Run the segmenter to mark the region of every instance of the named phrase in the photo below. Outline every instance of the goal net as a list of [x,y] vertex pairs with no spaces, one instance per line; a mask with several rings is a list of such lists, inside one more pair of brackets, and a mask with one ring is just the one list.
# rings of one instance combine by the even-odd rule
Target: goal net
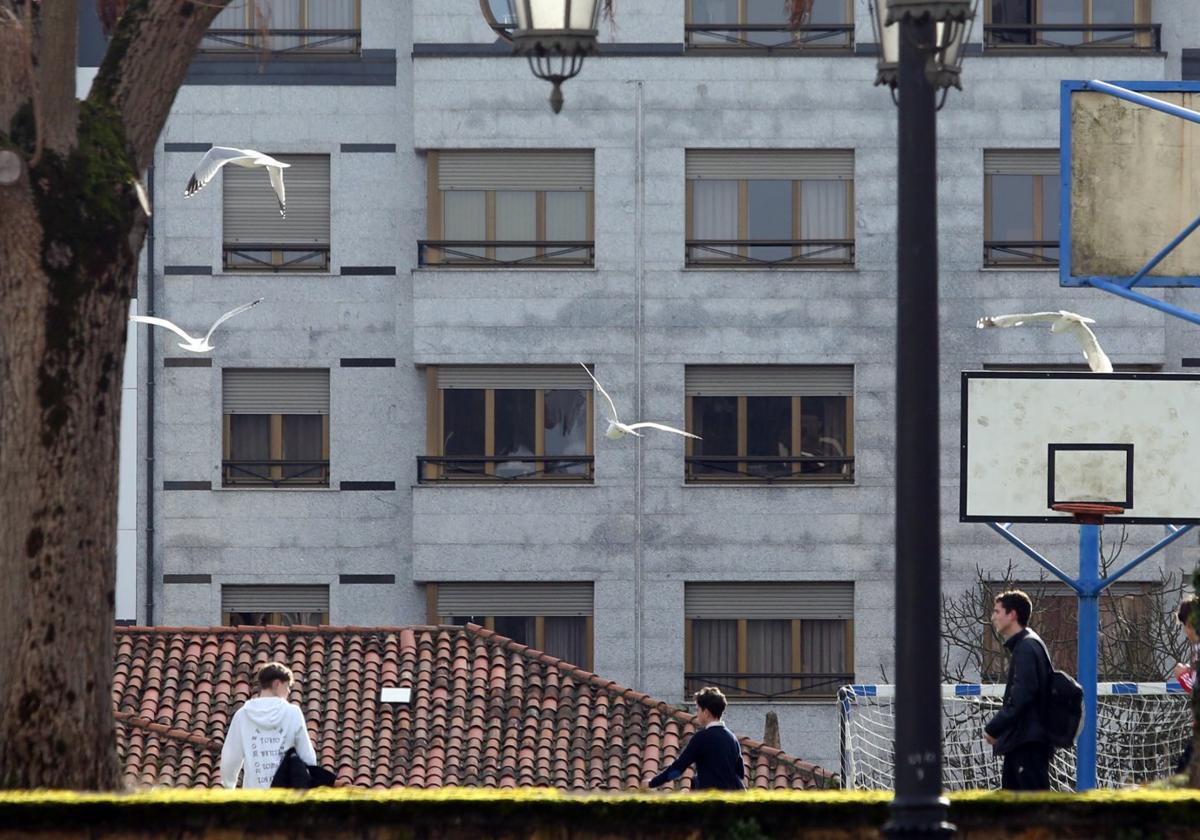
[[[1192,732],[1190,698],[1176,682],[1164,683],[1098,683],[1097,786],[1104,788],[1117,788],[1146,783],[1170,775]],[[1005,686],[992,684],[951,684],[942,686],[943,726],[943,785],[946,790],[999,789],[1001,781],[1001,763],[984,739],[983,726],[1000,707]],[[893,685],[846,685],[839,690],[843,777],[846,788],[893,790],[894,758],[895,691]],[[1075,789],[1075,750],[1055,750],[1051,765],[1051,785],[1054,790],[1070,791]]]

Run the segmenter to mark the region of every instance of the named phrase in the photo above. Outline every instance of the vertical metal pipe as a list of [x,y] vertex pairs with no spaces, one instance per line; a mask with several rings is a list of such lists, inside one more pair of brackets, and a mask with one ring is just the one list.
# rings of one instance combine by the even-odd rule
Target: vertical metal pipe
[[928,16],[918,21],[908,18],[900,24],[898,166],[897,293],[895,633],[896,653],[895,794],[885,832],[894,837],[943,837],[955,832],[948,820],[948,802],[942,795],[940,654],[940,486],[938,278],[936,202],[936,92],[926,73],[927,56],[918,45],[934,43],[934,24]]
[[[645,170],[644,82],[638,79],[635,83],[635,158],[634,175],[635,181],[634,224],[635,246],[634,261],[635,305],[634,345],[635,355],[635,405],[638,418],[645,416],[644,379],[644,234]],[[643,438],[635,438],[635,501],[634,570],[635,604],[634,630],[635,642],[635,684],[638,690],[644,690],[645,669],[644,620],[645,601],[644,582],[644,466],[645,454]]]
[[1097,658],[1099,616],[1098,609],[1100,542],[1100,525],[1085,524],[1080,526],[1079,560],[1080,564],[1078,615],[1078,678],[1084,693],[1084,727],[1076,747],[1076,791],[1092,790],[1096,785],[1097,689],[1098,671]]
[[[146,339],[144,343],[146,359],[146,416],[145,529],[145,626],[154,625],[154,612],[155,556],[154,552],[155,444],[154,428],[155,412],[155,344],[152,325],[146,325]],[[147,233],[147,286],[145,315],[155,315],[155,235],[157,215],[157,206],[155,202],[155,164],[148,166],[148,194],[152,210]]]

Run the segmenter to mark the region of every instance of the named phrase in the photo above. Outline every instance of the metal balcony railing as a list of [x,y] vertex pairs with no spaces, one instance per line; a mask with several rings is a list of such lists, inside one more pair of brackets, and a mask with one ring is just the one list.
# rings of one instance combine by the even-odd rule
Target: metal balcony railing
[[704,49],[739,49],[757,51],[785,50],[790,51],[848,51],[853,48],[854,24],[812,24],[794,27],[782,22],[762,24],[710,23],[684,25],[687,48]]
[[420,240],[418,244],[418,265],[423,267],[523,268],[528,267],[589,267],[594,265],[594,241],[561,241],[539,240],[517,241],[475,240]]
[[730,698],[770,701],[836,696],[839,687],[854,682],[854,674],[844,672],[832,673],[735,673],[688,672],[684,673],[686,697],[706,686],[716,686]]
[[1027,24],[988,24],[984,26],[984,50],[1005,49],[1027,49],[1081,51],[1104,49],[1161,52],[1161,24],[1116,23],[1102,24],[1069,23],[1061,24],[1031,23]]
[[594,456],[505,455],[501,456],[417,456],[419,483],[433,483],[451,481],[474,481],[503,483],[535,480],[540,481],[589,482],[593,480]]
[[984,244],[984,265],[989,267],[1024,266],[1054,267],[1059,265],[1059,252],[1060,242],[1056,240],[986,240]]
[[329,460],[321,460],[268,459],[269,460],[226,460],[222,462],[222,486],[329,486]]
[[237,29],[209,29],[202,38],[199,52],[207,54],[216,53],[248,54],[265,52],[280,57],[298,54],[310,57],[314,54],[342,56],[361,52],[361,29]]
[[726,481],[743,482],[750,481],[767,483],[797,481],[852,482],[854,478],[854,458],[850,456],[805,455],[799,456],[776,456],[702,455],[685,457],[686,480],[690,482],[703,482]]
[[323,271],[329,268],[330,247],[326,245],[283,245],[276,243],[239,243],[225,245],[223,249],[223,266],[228,269],[263,271]]
[[687,266],[750,266],[767,268],[805,266],[854,266],[855,246],[853,239],[826,239],[780,240],[749,239],[745,240],[689,240],[685,242]]

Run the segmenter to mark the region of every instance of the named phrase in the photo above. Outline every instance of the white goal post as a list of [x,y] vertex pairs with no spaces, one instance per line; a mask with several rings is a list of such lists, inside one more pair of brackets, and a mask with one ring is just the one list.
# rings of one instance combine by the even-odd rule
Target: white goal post
[[[1192,733],[1190,697],[1177,682],[1157,683],[1107,682],[1098,684],[1097,763],[1097,787],[1118,788],[1147,783],[1170,775]],[[895,687],[891,685],[858,684],[841,687],[838,695],[841,741],[843,784],[847,789],[894,789],[894,761]],[[1000,706],[1005,686],[998,684],[943,684],[943,786],[945,790],[999,789],[1001,779],[1001,763],[984,740],[983,727]],[[1075,754],[1073,750],[1056,750],[1051,765],[1051,787],[1056,790],[1075,790]]]

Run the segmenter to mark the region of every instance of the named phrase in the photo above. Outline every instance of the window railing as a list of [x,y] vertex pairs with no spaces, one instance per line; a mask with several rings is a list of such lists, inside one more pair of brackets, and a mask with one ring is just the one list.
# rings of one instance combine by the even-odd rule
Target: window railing
[[420,240],[418,244],[418,265],[424,267],[442,266],[484,268],[518,268],[536,266],[575,267],[589,267],[594,265],[594,241],[556,241],[540,240],[518,241],[477,240],[473,241],[455,240]]
[[803,266],[854,266],[855,247],[853,239],[761,240],[686,240],[686,265],[691,266],[752,266],[765,268]]
[[249,54],[266,52],[279,57],[301,53],[310,58],[311,54],[328,55],[356,54],[361,52],[361,29],[239,29],[223,28],[208,30],[202,38],[199,51],[206,54],[219,53]]
[[282,271],[323,271],[329,268],[330,247],[326,245],[283,245],[267,243],[239,243],[235,245],[225,245],[223,251],[224,268],[228,269],[281,272]]
[[1138,24],[1132,23],[1098,24],[1068,23],[1062,24],[988,24],[984,26],[984,49],[1032,49],[1078,51],[1109,49],[1161,52],[1161,24]]
[[854,458],[850,456],[806,455],[799,456],[747,456],[733,455],[725,456],[709,455],[685,456],[686,478],[689,482],[749,481],[770,483],[777,482],[814,481],[823,482],[852,482],[854,478]]
[[504,456],[417,456],[419,483],[434,483],[448,481],[477,481],[502,483],[528,481],[590,482],[593,478],[594,456],[526,455],[508,455]]
[[684,674],[686,697],[706,686],[715,686],[732,699],[770,701],[836,696],[839,687],[854,682],[854,675],[849,673],[735,673],[689,672]]
[[791,26],[785,23],[751,24],[726,23],[722,24],[685,24],[686,43],[689,48],[706,49],[729,49],[801,51],[805,50],[846,51],[853,48],[854,24],[813,24],[798,26]]
[[315,486],[324,487],[329,485],[329,460],[320,460],[269,459],[271,460],[226,460],[222,462],[222,486]]
[[1034,266],[1041,267],[1055,267],[1059,265],[1058,250],[1061,244],[1056,240],[986,240],[984,244],[984,265],[990,267]]

